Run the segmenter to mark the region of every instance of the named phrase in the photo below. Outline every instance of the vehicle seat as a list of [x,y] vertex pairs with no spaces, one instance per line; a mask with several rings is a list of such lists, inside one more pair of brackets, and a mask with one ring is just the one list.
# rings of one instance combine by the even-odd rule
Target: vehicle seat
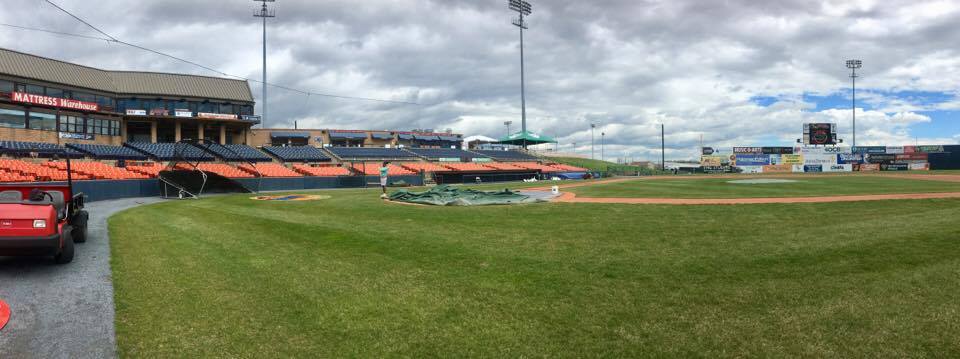
[[60,220],[66,217],[66,205],[64,196],[63,192],[59,191],[47,191],[53,199],[53,204]]
[[0,203],[21,203],[23,200],[23,196],[20,191],[12,190],[8,190],[0,192]]

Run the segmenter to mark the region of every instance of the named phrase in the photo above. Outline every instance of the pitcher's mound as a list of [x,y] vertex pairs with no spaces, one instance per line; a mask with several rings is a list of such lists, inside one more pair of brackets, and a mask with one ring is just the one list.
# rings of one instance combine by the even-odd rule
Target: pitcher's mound
[[728,183],[737,184],[771,184],[790,183],[794,183],[799,181],[787,179],[758,178],[754,179],[748,179],[728,181]]

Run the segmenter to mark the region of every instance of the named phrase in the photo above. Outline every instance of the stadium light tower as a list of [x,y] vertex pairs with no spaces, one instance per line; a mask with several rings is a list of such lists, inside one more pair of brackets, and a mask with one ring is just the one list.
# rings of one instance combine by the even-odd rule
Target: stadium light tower
[[594,133],[596,125],[597,124],[592,123],[590,124],[591,130],[591,159],[595,159],[594,152]]
[[856,148],[856,116],[855,85],[857,76],[856,70],[862,67],[862,60],[852,59],[854,60],[847,60],[846,63],[847,68],[851,69],[852,91],[852,138],[853,136],[852,146]]
[[[520,33],[520,44],[521,66],[521,105],[522,115],[521,122],[522,132],[527,132],[526,121],[525,98],[525,76],[524,53],[523,30],[528,28],[523,17],[531,15],[532,11],[532,7],[530,3],[524,0],[508,0],[508,5],[509,9],[518,12],[519,17],[513,21],[513,25],[518,26]],[[526,143],[522,146],[526,149]]]
[[508,138],[510,135],[510,125],[514,122],[512,121],[504,121],[504,125],[506,126],[507,136]]
[[601,155],[600,160],[602,161],[606,160],[604,158],[604,142],[605,132],[602,131],[601,134]]
[[267,6],[267,2],[275,2],[275,0],[253,0],[256,1],[262,2],[262,6],[260,10],[254,12],[253,16],[262,18],[263,23],[262,32],[263,36],[262,65],[262,100],[261,123],[261,128],[266,128],[267,108],[267,81],[266,74],[267,70],[266,65],[266,48],[267,44],[266,29],[266,19],[275,17],[275,10],[269,10]]

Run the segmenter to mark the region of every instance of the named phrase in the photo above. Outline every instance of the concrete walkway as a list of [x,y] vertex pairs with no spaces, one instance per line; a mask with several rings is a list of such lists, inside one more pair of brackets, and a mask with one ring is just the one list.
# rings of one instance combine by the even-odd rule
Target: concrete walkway
[[140,198],[87,203],[86,208],[90,213],[87,242],[76,246],[74,262],[64,265],[55,265],[51,258],[13,257],[0,257],[0,297],[10,305],[11,313],[10,321],[4,329],[0,330],[0,358],[116,358],[116,346],[114,320],[115,316],[110,264],[110,250],[106,219],[118,211],[144,204],[159,202],[160,198]]

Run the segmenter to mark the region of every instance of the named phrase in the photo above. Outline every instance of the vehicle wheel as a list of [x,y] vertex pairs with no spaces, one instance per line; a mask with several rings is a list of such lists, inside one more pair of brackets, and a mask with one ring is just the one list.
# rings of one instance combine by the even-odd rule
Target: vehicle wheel
[[87,231],[88,213],[85,211],[81,211],[77,216],[74,224],[74,228],[72,232],[73,241],[76,243],[82,243],[86,242],[87,238]]
[[63,246],[58,254],[54,258],[56,264],[65,264],[69,263],[73,260],[74,254],[74,241],[71,234],[72,230],[70,231],[64,231],[63,236]]

